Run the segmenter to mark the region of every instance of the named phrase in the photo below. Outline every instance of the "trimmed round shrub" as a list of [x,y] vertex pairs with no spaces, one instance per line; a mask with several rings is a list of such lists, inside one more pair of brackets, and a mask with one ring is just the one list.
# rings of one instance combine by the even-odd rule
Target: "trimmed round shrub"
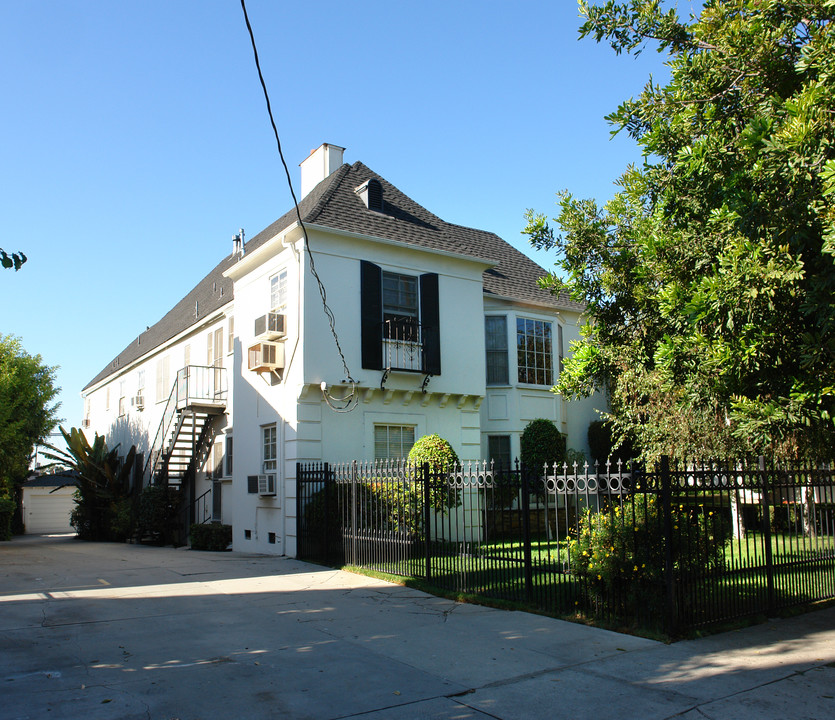
[[413,446],[408,455],[408,461],[417,464],[428,463],[431,470],[445,470],[459,463],[459,458],[449,442],[436,434],[422,436]]
[[540,418],[530,422],[523,431],[520,440],[521,460],[523,465],[531,472],[541,473],[546,463],[551,468],[554,463],[562,464],[566,457],[566,436],[560,432],[552,421]]
[[[453,469],[459,462],[459,458],[449,442],[436,434],[422,436],[413,446],[408,455],[408,461],[416,466],[428,464],[431,473],[430,504],[437,511],[443,512],[458,505],[460,501],[457,490],[451,489],[447,486],[446,478],[438,475]],[[412,485],[409,490],[415,497],[416,501],[422,502],[420,495],[420,488]],[[421,519],[418,513],[418,522],[414,524],[419,526]]]

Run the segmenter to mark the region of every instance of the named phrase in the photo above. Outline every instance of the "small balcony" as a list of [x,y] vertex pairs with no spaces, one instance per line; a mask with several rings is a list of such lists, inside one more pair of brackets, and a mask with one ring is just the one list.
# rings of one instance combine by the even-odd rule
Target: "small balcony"
[[382,327],[383,366],[386,371],[398,371],[420,373],[427,373],[427,347],[437,330],[423,325],[413,318],[397,318],[384,321]]
[[176,409],[181,410],[187,408],[193,409],[200,408],[210,413],[218,413],[226,408],[228,390],[226,370],[221,367],[189,365],[179,370],[177,374],[176,393]]

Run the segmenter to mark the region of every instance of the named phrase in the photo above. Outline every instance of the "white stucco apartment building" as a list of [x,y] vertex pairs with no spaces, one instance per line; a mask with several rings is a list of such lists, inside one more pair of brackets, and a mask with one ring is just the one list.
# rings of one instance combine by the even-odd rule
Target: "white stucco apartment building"
[[[296,551],[296,462],[335,462],[404,456],[417,438],[434,432],[449,440],[462,460],[511,459],[519,454],[519,435],[530,420],[543,417],[554,421],[574,448],[586,450],[586,432],[600,398],[568,404],[550,391],[571,340],[576,339],[582,306],[536,287],[545,270],[494,234],[444,222],[360,162],[343,164],[343,148],[325,143],[302,162],[302,193],[298,216],[294,208],[246,243],[242,241],[161,320],[145,330],[83,389],[86,432],[106,435],[110,443],[137,444],[147,483],[160,476],[183,486],[193,504],[200,497],[201,515],[232,524],[235,550],[294,555]],[[311,263],[325,288],[345,364],[339,355]]]

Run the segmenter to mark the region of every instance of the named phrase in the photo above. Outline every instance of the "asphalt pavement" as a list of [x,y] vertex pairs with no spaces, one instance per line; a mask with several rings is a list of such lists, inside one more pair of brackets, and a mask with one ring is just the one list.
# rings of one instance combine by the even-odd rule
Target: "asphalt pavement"
[[283,558],[79,541],[71,537],[21,537],[0,544],[0,718],[189,720],[221,718],[413,719],[567,719],[832,720],[835,716],[835,607],[705,638],[668,644],[530,614],[457,603],[379,580]]

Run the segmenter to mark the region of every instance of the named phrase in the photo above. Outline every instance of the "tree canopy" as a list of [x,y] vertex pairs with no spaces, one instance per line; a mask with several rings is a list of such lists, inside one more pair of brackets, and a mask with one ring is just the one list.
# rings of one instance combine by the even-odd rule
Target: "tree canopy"
[[59,390],[54,385],[56,368],[46,366],[39,355],[32,356],[24,351],[18,337],[0,335],[0,495],[14,483],[25,477],[31,455],[36,444],[45,440],[56,423],[57,404],[52,404]]
[[569,397],[586,395],[598,386],[608,388],[615,430],[636,440],[646,457],[700,453],[710,455],[766,453],[778,456],[830,456],[835,432],[835,132],[835,1],[707,0],[698,16],[684,20],[658,0],[634,0],[596,5],[579,2],[585,20],[579,34],[608,42],[617,53],[639,53],[651,45],[668,54],[671,79],[663,86],[650,79],[639,97],[626,100],[608,118],[616,133],[624,131],[637,141],[643,153],[643,165],[628,167],[617,182],[618,192],[605,206],[561,192],[556,232],[542,215],[528,210],[526,230],[535,246],[558,251],[557,271],[543,281],[547,287],[566,290],[588,305],[588,321],[555,389]]
[[23,264],[28,260],[25,254],[21,252],[14,252],[10,254],[1,248],[0,249],[0,264],[5,269],[10,269],[19,270]]

